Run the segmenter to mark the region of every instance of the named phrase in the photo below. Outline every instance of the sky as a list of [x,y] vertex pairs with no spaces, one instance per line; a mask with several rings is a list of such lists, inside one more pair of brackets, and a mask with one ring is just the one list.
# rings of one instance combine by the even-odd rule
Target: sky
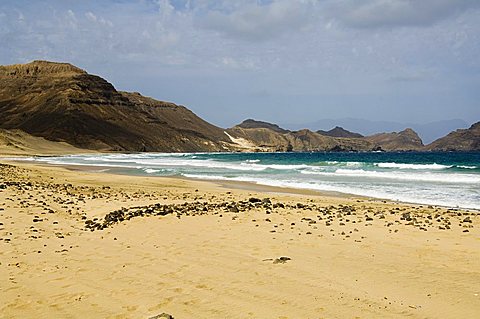
[[230,127],[249,117],[277,123],[307,123],[326,118],[351,118],[416,123],[422,123],[450,119],[461,119],[470,124],[480,120],[480,0],[246,0],[242,1],[222,0],[81,0],[0,0],[0,64],[5,65],[40,60],[69,62],[108,80],[119,90],[134,91],[159,99],[185,105],[207,121],[222,127]]

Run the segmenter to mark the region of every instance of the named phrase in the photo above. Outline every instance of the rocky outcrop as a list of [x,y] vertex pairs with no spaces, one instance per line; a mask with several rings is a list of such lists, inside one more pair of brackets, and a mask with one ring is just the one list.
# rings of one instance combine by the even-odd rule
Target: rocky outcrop
[[421,151],[424,147],[423,142],[416,132],[409,128],[408,128],[400,132],[385,133],[381,133],[366,137],[364,139],[372,143],[375,149],[380,149],[386,151]]
[[450,133],[446,136],[437,140],[426,146],[426,149],[433,151],[480,151],[480,122],[477,122],[467,129],[460,129]]
[[326,136],[334,137],[349,138],[361,138],[364,136],[360,134],[348,131],[341,127],[337,126],[336,127],[328,131],[318,130],[317,133]]
[[0,128],[9,129],[20,129],[30,134],[54,141],[62,141],[78,147],[99,150],[184,152],[203,151],[230,151],[231,142],[222,129],[208,123],[197,116],[185,107],[144,97],[137,93],[118,92],[110,83],[100,77],[88,73],[70,64],[41,61],[21,65],[0,66],[0,113],[2,117]]

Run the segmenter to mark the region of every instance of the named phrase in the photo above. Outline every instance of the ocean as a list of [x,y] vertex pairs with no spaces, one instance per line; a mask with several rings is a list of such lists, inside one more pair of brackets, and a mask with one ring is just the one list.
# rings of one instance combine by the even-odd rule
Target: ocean
[[96,166],[103,170],[115,173],[151,176],[181,176],[194,179],[240,181],[272,186],[323,191],[330,191],[412,203],[472,209],[480,209],[480,153],[412,153],[407,153],[181,153],[96,154],[30,158],[29,160],[54,164]]

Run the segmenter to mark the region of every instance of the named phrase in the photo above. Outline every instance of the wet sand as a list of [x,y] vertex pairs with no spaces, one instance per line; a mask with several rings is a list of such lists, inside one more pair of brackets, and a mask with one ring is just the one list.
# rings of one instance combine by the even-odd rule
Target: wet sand
[[297,191],[254,186],[178,179],[118,175],[2,161],[0,174],[0,318],[150,318],[165,312],[177,318],[477,318],[480,312],[480,237],[478,212],[389,202],[349,196]]

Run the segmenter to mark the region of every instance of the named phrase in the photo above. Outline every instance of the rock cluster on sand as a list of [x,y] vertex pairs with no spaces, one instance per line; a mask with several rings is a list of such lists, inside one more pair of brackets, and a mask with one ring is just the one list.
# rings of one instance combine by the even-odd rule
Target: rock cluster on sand
[[[471,217],[478,214],[473,212],[464,212],[454,209],[443,210],[439,208],[418,206],[409,211],[405,208],[394,208],[389,211],[369,209],[363,212],[353,205],[326,206],[326,207],[314,204],[304,204],[300,203],[292,204],[277,202],[272,202],[270,198],[261,199],[252,197],[247,200],[214,203],[197,201],[178,204],[162,204],[158,203],[146,206],[142,206],[119,209],[106,214],[103,220],[85,220],[85,228],[92,231],[104,229],[120,222],[127,221],[135,217],[152,216],[163,216],[174,213],[177,217],[203,215],[210,213],[216,214],[227,213],[240,213],[255,210],[264,210],[266,215],[273,214],[275,210],[312,212],[317,214],[314,218],[302,217],[300,222],[306,222],[310,226],[323,224],[328,227],[335,223],[342,227],[348,224],[364,224],[368,226],[370,222],[383,220],[384,226],[393,228],[397,225],[402,224],[415,227],[420,230],[426,231],[430,228],[436,228],[442,230],[451,230],[452,221],[458,222],[464,232],[473,227]],[[386,220],[386,214],[394,218]],[[267,217],[266,222],[272,222]]]

